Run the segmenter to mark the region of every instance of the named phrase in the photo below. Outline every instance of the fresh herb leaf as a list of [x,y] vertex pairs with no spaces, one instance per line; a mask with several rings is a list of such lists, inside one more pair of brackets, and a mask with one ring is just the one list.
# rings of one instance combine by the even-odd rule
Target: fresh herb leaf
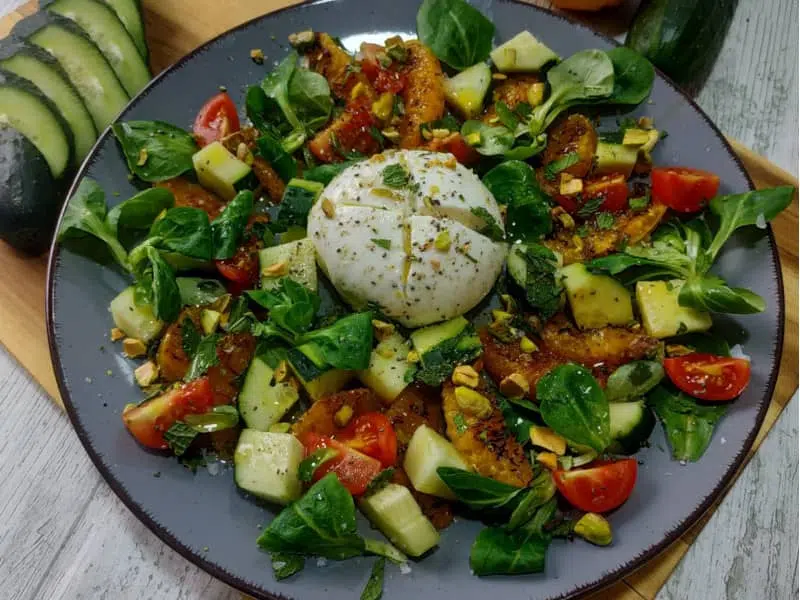
[[441,342],[425,352],[421,357],[416,374],[416,379],[429,385],[436,386],[440,385],[450,377],[455,367],[472,361],[482,353],[482,345],[480,339],[471,324],[467,324],[459,334]]
[[332,181],[336,176],[349,167],[361,161],[361,159],[351,159],[336,163],[322,164],[312,168],[308,169],[303,172],[303,178],[310,181],[315,181],[326,185]]
[[551,180],[555,180],[557,175],[563,171],[580,162],[580,155],[576,152],[570,152],[549,163],[544,168],[544,174],[546,179]]
[[396,189],[401,189],[407,186],[410,180],[410,174],[404,166],[399,164],[392,164],[384,168],[382,172],[382,181],[385,186]]
[[482,220],[484,225],[477,231],[491,240],[497,242],[504,241],[505,235],[499,223],[489,212],[485,207],[473,207],[470,212]]
[[282,510],[257,539],[258,546],[267,551],[292,554],[321,556],[330,559],[341,560],[370,553],[385,556],[391,560],[401,560],[406,558],[390,545],[372,540],[366,540],[357,533],[354,501],[352,496],[333,473],[329,473],[311,487],[305,495]]
[[604,202],[605,198],[601,196],[599,197],[589,199],[578,208],[576,215],[583,218],[588,218],[592,216],[599,208]]
[[710,444],[715,426],[728,410],[728,404],[701,404],[689,396],[671,387],[660,385],[650,392],[647,401],[662,422],[675,460],[698,461]]
[[482,181],[498,202],[507,206],[506,225],[506,237],[509,241],[518,242],[536,241],[552,231],[552,218],[550,212],[550,199],[539,187],[531,166],[521,160],[508,160],[487,172]]
[[171,124],[159,121],[127,121],[112,124],[112,130],[121,147],[130,171],[143,181],[156,182],[173,178],[193,169],[192,157],[198,150],[195,140],[189,133]]
[[298,477],[301,482],[311,482],[316,469],[328,462],[338,457],[340,453],[334,448],[319,448],[300,462],[298,470]]
[[466,432],[468,428],[464,415],[461,413],[456,413],[453,419],[458,434],[460,435]]
[[381,600],[383,593],[385,563],[385,558],[379,558],[374,564],[369,578],[365,587],[360,597],[361,600]]
[[246,227],[253,209],[254,200],[252,191],[245,190],[238,193],[225,207],[221,213],[211,224],[211,229],[214,251],[214,258],[218,260],[231,258],[236,252],[244,236]]
[[522,499],[512,513],[505,530],[510,532],[518,529],[527,523],[529,523],[539,511],[540,507],[554,498],[556,489],[552,474],[548,470],[544,470],[537,475],[526,490]]
[[212,433],[218,431],[235,428],[239,422],[239,415],[238,411],[234,406],[228,405],[220,405],[205,413],[199,414],[187,414],[184,418],[184,423],[199,433]]
[[196,430],[185,423],[181,421],[175,421],[163,435],[164,439],[167,443],[171,451],[177,456],[182,456],[192,443],[199,433]]
[[613,228],[615,223],[615,218],[613,214],[609,212],[604,211],[597,214],[595,218],[595,221],[598,229],[603,230],[608,230]]
[[369,482],[363,496],[366,497],[379,491],[382,489],[392,481],[395,471],[395,467],[389,467],[384,469]]
[[498,407],[503,415],[506,427],[514,436],[520,444],[527,444],[530,440],[530,429],[535,423],[527,415],[524,411],[518,409],[519,405],[504,397],[499,397],[498,402]]
[[278,281],[278,285],[272,289],[251,290],[246,292],[248,297],[261,306],[268,309],[270,322],[279,327],[292,336],[298,336],[308,330],[312,324],[320,305],[321,300],[319,296],[301,284],[288,277],[283,277]]
[[146,256],[147,250],[152,247],[164,252],[205,261],[210,261],[213,257],[213,242],[210,224],[207,213],[200,209],[189,207],[175,207],[166,211],[163,216],[154,222],[146,239],[130,252],[130,262],[134,270]]
[[271,556],[272,567],[274,576],[277,581],[283,580],[303,570],[305,565],[305,559],[302,555],[290,554],[278,552],[273,552]]
[[611,442],[608,401],[598,383],[589,371],[578,365],[569,363],[556,367],[539,380],[536,387],[536,396],[539,402],[542,419],[553,430],[575,444],[587,446],[601,454]]
[[611,104],[638,105],[649,96],[655,76],[655,72],[651,63],[639,53],[623,46],[606,51],[606,54],[613,64],[614,74],[614,83],[612,92],[608,98],[594,101]]
[[181,330],[182,348],[187,357],[192,357],[197,351],[202,340],[202,337],[191,318],[185,316],[180,326]]
[[387,239],[377,238],[371,238],[371,241],[378,246],[386,250],[391,250],[391,240]]
[[425,0],[418,9],[416,21],[418,38],[441,60],[457,70],[462,70],[486,59],[491,51],[495,28],[494,24],[476,9],[463,0]]
[[[514,132],[508,129],[504,126],[495,126],[476,120],[468,120],[461,126],[461,133],[464,138],[469,140],[472,147],[479,153],[486,156],[490,156],[503,155],[514,147],[515,137]],[[477,144],[471,142],[476,136],[479,140]]]
[[679,295],[679,305],[689,307],[703,311],[733,314],[753,314],[762,312],[766,309],[766,304],[763,298],[757,294],[745,288],[729,287],[721,278],[713,276],[690,278],[681,288]]
[[500,123],[512,132],[515,131],[520,122],[519,118],[508,106],[505,102],[499,101],[495,103],[495,109]]
[[645,210],[650,204],[650,197],[649,193],[643,196],[629,199],[628,204],[631,210],[638,211]]
[[188,382],[198,378],[205,374],[210,367],[216,365],[219,361],[217,353],[217,343],[220,337],[218,334],[212,334],[202,338],[194,354],[191,358],[190,365],[184,377],[184,381]]
[[256,145],[257,155],[261,157],[271,166],[284,182],[288,182],[297,175],[297,164],[295,160],[291,155],[284,147],[280,139],[268,131],[264,131],[256,141]]
[[507,260],[508,270],[513,279],[525,292],[527,301],[530,307],[538,312],[543,318],[547,319],[559,310],[562,291],[562,286],[556,277],[557,261],[555,254],[548,248],[538,244],[529,243],[513,245]]

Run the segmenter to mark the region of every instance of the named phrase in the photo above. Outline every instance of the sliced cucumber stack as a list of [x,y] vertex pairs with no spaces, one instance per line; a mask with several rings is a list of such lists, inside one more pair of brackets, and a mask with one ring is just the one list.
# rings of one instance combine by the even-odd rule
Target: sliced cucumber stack
[[46,250],[59,212],[61,200],[60,188],[52,176],[49,166],[44,157],[26,137],[13,128],[0,128],[0,189],[2,193],[0,204],[0,237],[16,248],[28,253],[37,254]]
[[48,10],[74,21],[88,36],[102,53],[113,69],[129,96],[134,97],[150,80],[149,70],[136,45],[113,9],[97,0],[57,0],[48,6]]
[[47,51],[56,58],[81,96],[99,131],[104,130],[117,116],[128,102],[129,96],[120,82],[111,66],[97,47],[73,21],[44,10],[18,22],[13,30],[14,34]]
[[0,71],[0,123],[12,127],[27,137],[45,158],[54,179],[60,179],[72,163],[74,145],[71,130],[55,105],[32,83],[12,73]]
[[68,77],[55,59],[42,49],[19,40],[5,40],[0,50],[0,68],[13,73],[30,81],[46,96],[54,103],[71,129],[75,147],[73,166],[79,166],[96,141],[97,133],[93,120],[82,101],[77,91],[70,82]]
[[143,18],[139,0],[105,0],[108,5],[113,9],[135,43],[140,54],[145,61],[147,61],[148,55]]

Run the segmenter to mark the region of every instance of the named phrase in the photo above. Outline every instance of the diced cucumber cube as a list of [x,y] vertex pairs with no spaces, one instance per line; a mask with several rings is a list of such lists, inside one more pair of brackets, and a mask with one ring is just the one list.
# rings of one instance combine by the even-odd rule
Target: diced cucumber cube
[[415,557],[420,556],[438,544],[439,534],[430,521],[426,518],[409,490],[404,486],[390,483],[378,491],[363,498],[359,503],[359,507],[367,517],[391,542],[408,555]]
[[407,359],[411,344],[400,334],[396,332],[379,343],[371,354],[369,367],[365,370],[359,372],[358,376],[362,382],[384,400],[390,402],[397,398],[408,385],[405,376],[410,365]]
[[298,476],[299,463],[304,459],[304,447],[291,433],[273,433],[257,431],[253,429],[243,429],[240,435],[234,456],[235,481],[240,488],[258,497],[274,503],[285,505],[299,498],[302,492],[302,485]]
[[115,325],[129,337],[138,339],[146,343],[151,341],[160,333],[164,326],[163,321],[157,319],[153,313],[152,306],[148,304],[137,305],[135,301],[135,286],[130,286],[113,299],[109,306]]
[[193,164],[199,181],[202,186],[216,193],[226,200],[230,200],[242,189],[246,189],[250,186],[252,171],[250,167],[227,150],[218,140],[203,148],[193,155]]
[[238,400],[239,410],[247,427],[260,431],[269,431],[271,426],[279,421],[298,399],[300,395],[293,385],[287,382],[276,382],[274,376],[274,371],[261,357],[255,357],[249,367]]
[[310,238],[303,239],[263,249],[259,254],[259,261],[262,275],[261,284],[262,289],[272,289],[277,286],[280,278],[286,276],[313,291],[317,292],[317,275],[314,244]]
[[409,442],[403,466],[415,489],[424,493],[448,499],[456,499],[454,495],[437,473],[439,467],[451,467],[469,471],[469,467],[456,449],[450,442],[426,425],[422,425],[417,429]]

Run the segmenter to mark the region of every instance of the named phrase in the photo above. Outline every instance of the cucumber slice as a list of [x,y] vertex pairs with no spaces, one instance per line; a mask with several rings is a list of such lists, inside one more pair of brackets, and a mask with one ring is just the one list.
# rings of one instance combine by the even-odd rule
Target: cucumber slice
[[234,455],[234,472],[236,484],[244,490],[258,497],[274,503],[285,505],[299,498],[302,492],[302,485],[298,476],[299,465],[304,456],[304,447],[292,434],[263,432],[250,429],[242,429]]
[[73,21],[79,25],[107,59],[129,96],[134,97],[150,80],[150,72],[135,43],[112,8],[96,0],[57,0],[47,9]]
[[[266,289],[272,289],[277,286],[281,276],[287,276],[295,281],[316,292],[318,286],[314,244],[310,238],[303,239],[263,249],[259,254],[259,261],[262,273],[261,288]],[[281,269],[283,275],[271,276],[264,271],[270,267],[281,263],[286,263],[286,269]]]
[[648,440],[655,426],[656,421],[651,410],[646,405],[644,399],[635,402],[615,403],[609,403],[610,432],[613,443],[609,449],[613,452],[628,454],[633,454]]
[[557,275],[567,292],[567,298],[576,323],[582,329],[595,329],[611,325],[624,326],[632,322],[634,318],[631,295],[625,287],[613,278],[605,275],[590,273],[582,263],[573,263],[561,269]]
[[135,43],[140,54],[145,61],[148,59],[148,50],[146,42],[144,23],[142,12],[139,0],[105,0],[106,4],[112,7]]
[[460,316],[445,322],[421,328],[414,331],[411,335],[411,340],[416,351],[422,356],[439,344],[450,339],[458,336],[469,323],[465,318]]
[[45,251],[49,246],[63,197],[60,188],[53,178],[46,160],[33,144],[22,134],[11,128],[0,128],[0,237],[19,250],[33,254],[39,254]]
[[297,349],[291,349],[287,355],[289,364],[295,374],[312,400],[316,401],[323,397],[340,391],[353,377],[353,371],[336,369],[320,370],[311,359]]
[[200,185],[216,193],[226,200],[231,200],[240,191],[244,189],[252,189],[254,176],[250,167],[245,163],[237,158],[218,141],[207,145],[193,155],[192,160]]
[[398,333],[394,333],[378,344],[371,354],[370,363],[367,369],[359,372],[358,376],[362,382],[384,400],[390,403],[396,399],[408,385],[405,375],[410,365],[407,359],[410,348],[409,342]]
[[413,557],[420,556],[438,544],[439,534],[430,521],[426,518],[409,490],[404,486],[396,484],[389,484],[378,491],[362,499],[359,503],[359,507],[372,524],[378,528],[392,543],[405,553]]
[[124,332],[127,336],[138,339],[146,343],[154,339],[164,327],[164,323],[155,317],[151,305],[137,305],[135,301],[135,286],[130,286],[113,299],[110,305],[110,309],[115,325]]
[[72,163],[73,149],[72,132],[57,107],[30,82],[12,73],[0,71],[0,123],[12,127],[29,139],[44,157],[47,162],[54,180],[61,178]]
[[469,471],[469,467],[456,449],[450,442],[426,425],[421,425],[414,433],[408,445],[403,467],[416,490],[428,494],[448,499],[456,499],[454,495],[437,473],[437,468],[447,466]]
[[22,20],[14,27],[14,33],[47,51],[56,58],[78,91],[98,130],[102,131],[117,117],[128,101],[129,97],[110,65],[101,52],[76,24],[68,19],[44,10]]
[[273,424],[277,423],[299,398],[298,392],[290,383],[274,381],[274,370],[261,358],[255,356],[249,367],[238,400],[239,411],[248,428],[260,431],[268,431]]
[[3,45],[0,55],[0,68],[4,69],[26,79],[32,83],[55,104],[72,131],[75,148],[73,166],[77,168],[89,152],[97,138],[97,131],[93,121],[80,96],[56,60],[44,50],[21,41],[14,41]]

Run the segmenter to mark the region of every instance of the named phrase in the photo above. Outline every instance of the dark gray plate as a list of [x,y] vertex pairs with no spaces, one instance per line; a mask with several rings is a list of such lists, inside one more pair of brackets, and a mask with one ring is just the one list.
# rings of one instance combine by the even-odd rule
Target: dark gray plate
[[[212,574],[255,597],[356,598],[368,576],[371,558],[317,566],[311,558],[304,573],[280,584],[273,580],[268,556],[256,549],[255,538],[274,513],[238,493],[229,469],[213,477],[204,469],[194,476],[173,459],[143,451],[121,425],[122,406],[141,397],[132,379],[133,366],[106,340],[111,324],[108,303],[128,283],[119,274],[55,246],[51,256],[47,305],[49,342],[62,396],[81,440],[101,473],[126,505],[166,543]],[[656,555],[700,517],[733,476],[759,428],[774,387],[783,333],[783,292],[775,244],[770,232],[746,232],[729,243],[716,268],[731,284],[754,289],[764,296],[768,305],[765,313],[724,321],[724,330],[741,340],[752,361],[752,383],[719,426],[711,446],[699,463],[684,465],[671,461],[660,425],[652,437],[652,447],[638,454],[641,464],[637,486],[630,500],[612,516],[615,538],[613,546],[601,549],[582,542],[555,541],[549,552],[546,572],[538,576],[477,578],[470,575],[468,561],[470,546],[482,525],[461,519],[443,533],[440,548],[405,574],[388,567],[386,599],[433,598],[481,599],[492,597],[544,599],[572,597],[615,580]],[[273,62],[285,56],[287,34],[310,27],[339,36],[348,47],[355,48],[364,38],[380,41],[397,32],[413,35],[417,3],[392,0],[334,0],[293,8],[252,21],[208,43],[155,80],[124,112],[124,119],[158,119],[189,127],[202,102],[224,84],[240,104],[245,86],[260,80]],[[708,118],[670,83],[658,77],[651,98],[635,114],[650,115],[669,135],[654,153],[657,164],[694,166],[720,174],[722,194],[750,190],[751,183],[734,153]],[[496,23],[499,41],[527,28],[563,56],[587,48],[609,48],[614,43],[585,28],[541,10],[506,0],[480,2],[480,8]],[[113,204],[116,191],[125,199],[135,191],[127,179],[127,169],[113,138],[106,132],[79,174],[97,179]],[[269,59],[263,67],[248,59],[251,48],[262,48]]]

